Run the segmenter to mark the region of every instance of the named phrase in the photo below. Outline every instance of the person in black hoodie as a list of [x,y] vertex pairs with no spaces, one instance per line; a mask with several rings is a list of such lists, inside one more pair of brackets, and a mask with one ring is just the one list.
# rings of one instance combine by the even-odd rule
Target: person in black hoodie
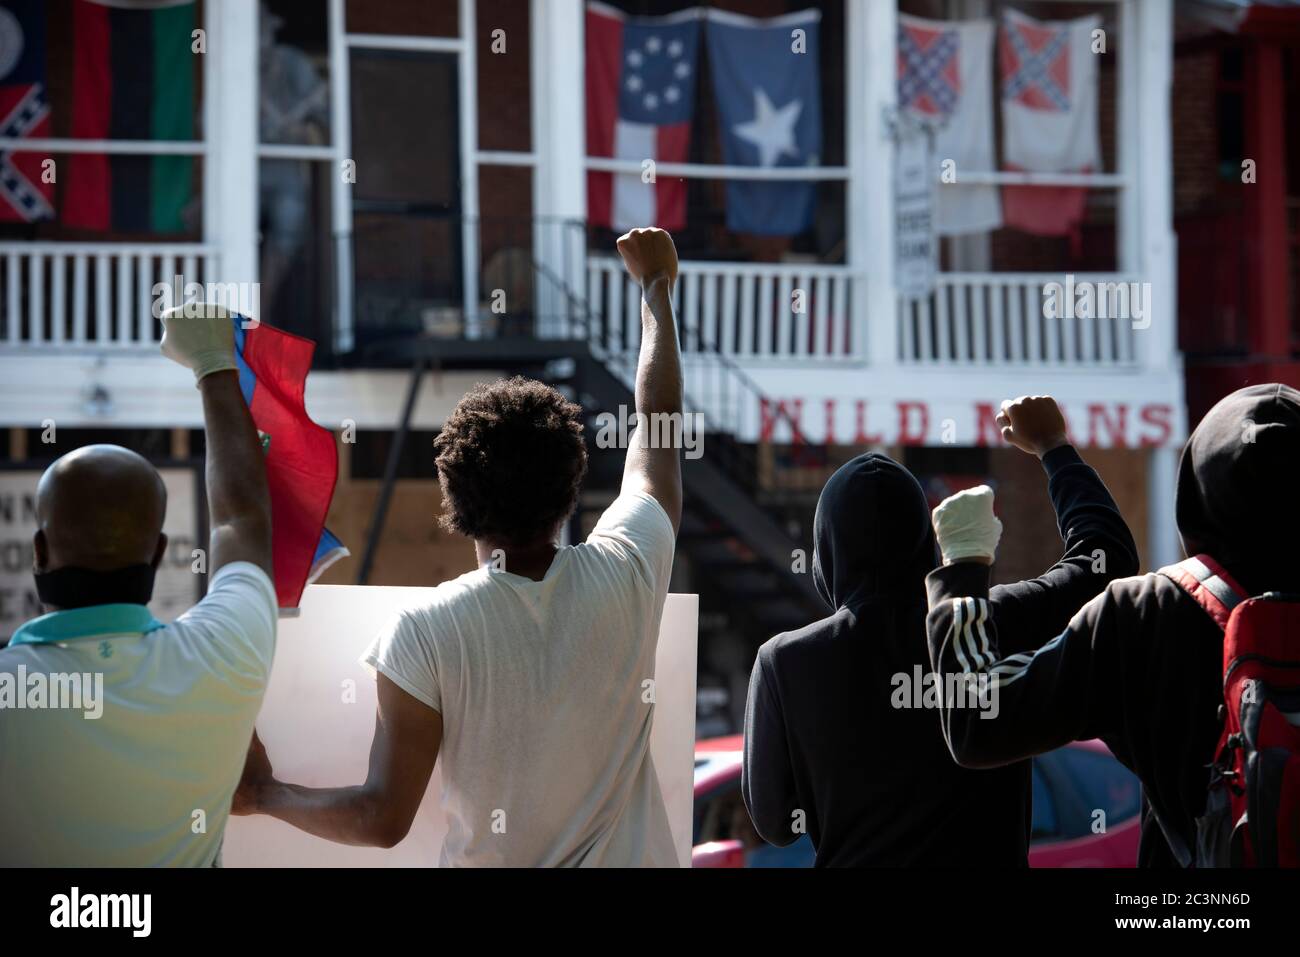
[[[970,771],[957,766],[946,748],[933,695],[917,697],[914,685],[927,672],[925,577],[940,561],[926,496],[912,474],[885,455],[867,452],[841,467],[824,486],[815,515],[813,572],[819,592],[834,612],[827,618],[770,640],[761,646],[752,671],[745,720],[742,795],[757,832],[771,844],[786,845],[808,832],[815,848],[817,866],[968,865],[976,852],[981,865],[1026,866],[1030,821],[1030,768],[1027,762],[988,772]],[[1005,403],[999,420],[1008,441],[1041,458],[1064,544],[1064,556],[1039,578],[993,589],[989,600],[1025,640],[1040,645],[1113,578],[1137,571],[1136,546],[1115,504],[1096,472],[1066,442],[1064,420],[1051,397],[1032,397]]]
[[[943,709],[943,731],[954,758],[966,767],[992,769],[1076,740],[1099,737],[1144,784],[1139,866],[1187,865],[1192,860],[1197,818],[1204,810],[1215,748],[1223,724],[1217,713],[1223,700],[1223,633],[1199,603],[1168,577],[1157,573],[1115,581],[1079,612],[1062,632],[1031,656],[1006,655],[1025,646],[1024,623],[1004,616],[988,586],[988,569],[975,561],[956,561],[928,577],[930,654],[935,671],[945,674],[988,673],[998,708],[996,719],[974,722],[956,709]],[[1295,495],[1295,469],[1300,460],[1300,391],[1271,383],[1242,389],[1221,400],[1202,420],[1182,452],[1175,514],[1187,554],[1209,553],[1250,594],[1300,591],[1300,504]],[[980,660],[958,661],[958,648],[973,637],[979,644]],[[973,603],[984,628],[972,637],[965,626]]]

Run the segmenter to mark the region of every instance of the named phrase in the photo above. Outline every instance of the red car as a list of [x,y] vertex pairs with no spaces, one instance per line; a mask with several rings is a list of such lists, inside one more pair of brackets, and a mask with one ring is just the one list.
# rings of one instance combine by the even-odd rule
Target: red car
[[[1032,774],[1033,810],[1029,864],[1034,867],[1132,867],[1136,862],[1139,832],[1140,785],[1135,775],[1117,761],[1100,740],[1074,743],[1034,759]],[[696,745],[692,866],[697,867],[807,867],[813,864],[814,850],[808,835],[780,849],[764,842],[753,829],[740,794],[742,738],[738,735],[699,741]],[[1095,834],[1093,829],[1103,822],[1099,812],[1104,812],[1104,831]]]

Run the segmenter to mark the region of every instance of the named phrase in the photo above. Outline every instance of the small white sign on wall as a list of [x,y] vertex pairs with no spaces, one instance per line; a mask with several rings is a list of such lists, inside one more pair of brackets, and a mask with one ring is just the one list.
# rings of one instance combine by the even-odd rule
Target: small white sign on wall
[[924,298],[930,295],[934,288],[938,257],[934,218],[936,169],[933,164],[932,137],[922,129],[910,128],[900,135],[895,152],[895,215],[896,239],[895,284],[900,296],[910,299]]

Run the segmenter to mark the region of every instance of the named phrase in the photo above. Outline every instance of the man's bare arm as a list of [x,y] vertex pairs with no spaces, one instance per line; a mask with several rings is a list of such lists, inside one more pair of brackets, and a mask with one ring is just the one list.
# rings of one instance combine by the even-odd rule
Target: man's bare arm
[[208,566],[210,573],[234,561],[251,561],[272,576],[270,503],[262,451],[258,435],[240,388],[234,344],[234,315],[218,305],[191,302],[162,313],[164,333],[160,348],[164,355],[193,372],[203,401],[207,453],[206,476],[211,534]]
[[[642,285],[642,334],[635,388],[636,411],[648,425],[655,415],[675,416],[676,426],[682,428],[682,374],[676,323],[671,298],[677,274],[677,254],[670,235],[661,229],[634,229],[618,239],[618,248],[630,275]],[[622,492],[643,491],[655,498],[667,513],[675,533],[680,525],[682,509],[681,455],[676,442],[666,443],[669,447],[651,448],[650,434],[681,436],[682,431],[654,428],[637,427],[626,455]]]
[[271,517],[263,451],[247,405],[243,397],[236,371],[219,371],[206,376],[198,383],[203,399],[206,438],[206,479],[210,527],[209,571],[214,572],[225,564],[238,561],[252,562],[273,576],[271,541]]
[[338,843],[362,846],[393,847],[406,836],[426,791],[441,744],[442,720],[440,713],[414,698],[381,673],[378,677],[378,709],[366,783],[353,787],[311,788],[275,780],[264,748],[255,734],[232,810],[236,814],[266,813],[307,832]]

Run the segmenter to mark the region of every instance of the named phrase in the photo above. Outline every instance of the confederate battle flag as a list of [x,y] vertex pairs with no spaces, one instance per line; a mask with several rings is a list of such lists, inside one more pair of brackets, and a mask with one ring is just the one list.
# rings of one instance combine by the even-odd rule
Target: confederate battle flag
[[[45,13],[42,0],[5,0],[0,6],[0,138],[45,138],[50,136],[50,115],[45,86]],[[3,150],[0,154],[0,222],[33,222],[53,218],[52,177],[43,177],[46,154]]]

